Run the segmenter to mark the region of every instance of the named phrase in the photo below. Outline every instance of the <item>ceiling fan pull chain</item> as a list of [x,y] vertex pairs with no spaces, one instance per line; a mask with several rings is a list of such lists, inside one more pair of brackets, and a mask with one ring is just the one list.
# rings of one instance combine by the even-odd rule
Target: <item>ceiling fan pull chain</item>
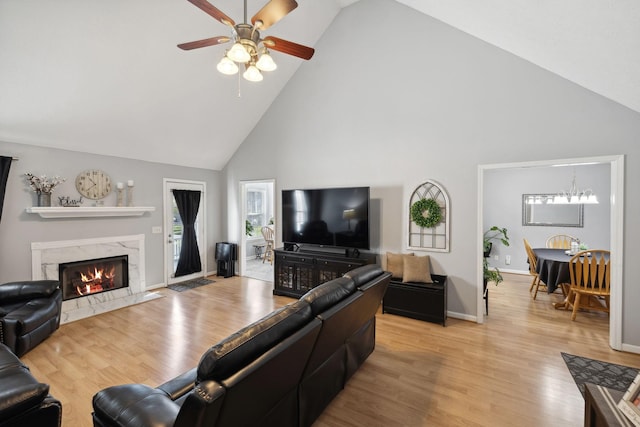
[[238,79],[238,98],[241,98],[241,83],[240,74],[239,72],[237,73]]

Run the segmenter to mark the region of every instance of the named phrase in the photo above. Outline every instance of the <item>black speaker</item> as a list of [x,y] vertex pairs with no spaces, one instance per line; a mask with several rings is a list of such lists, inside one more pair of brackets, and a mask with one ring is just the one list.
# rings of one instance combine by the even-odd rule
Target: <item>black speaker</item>
[[300,248],[299,247],[297,244],[293,243],[286,243],[285,241],[284,246],[284,250],[287,251],[296,251]]
[[235,275],[235,262],[237,259],[237,244],[226,242],[216,243],[216,253],[215,257],[217,261],[217,276],[227,278]]
[[347,257],[354,258],[358,258],[360,254],[360,251],[356,248],[346,248],[345,251],[345,256]]

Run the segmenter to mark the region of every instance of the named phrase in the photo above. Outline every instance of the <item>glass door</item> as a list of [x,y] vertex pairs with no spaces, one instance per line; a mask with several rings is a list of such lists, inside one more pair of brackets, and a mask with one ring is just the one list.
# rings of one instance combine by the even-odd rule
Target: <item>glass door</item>
[[[201,182],[165,179],[164,188],[164,217],[165,255],[165,276],[167,285],[205,276],[206,272],[206,261],[205,212],[205,183]],[[181,190],[198,191],[201,193],[197,216],[194,225],[199,254],[202,266],[202,270],[191,274],[176,277],[175,274],[183,244],[184,230],[184,224],[177,206],[173,190]]]

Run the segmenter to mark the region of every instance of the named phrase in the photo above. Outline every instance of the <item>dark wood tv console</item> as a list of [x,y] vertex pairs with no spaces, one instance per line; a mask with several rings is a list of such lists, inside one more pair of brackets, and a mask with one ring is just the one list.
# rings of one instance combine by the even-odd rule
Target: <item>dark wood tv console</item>
[[298,298],[303,295],[309,290],[321,284],[334,279],[353,269],[363,265],[376,263],[376,254],[369,253],[349,254],[351,255],[327,252],[328,253],[301,250],[297,251],[290,251],[279,248],[274,250],[275,256],[274,271],[274,287],[273,294]]

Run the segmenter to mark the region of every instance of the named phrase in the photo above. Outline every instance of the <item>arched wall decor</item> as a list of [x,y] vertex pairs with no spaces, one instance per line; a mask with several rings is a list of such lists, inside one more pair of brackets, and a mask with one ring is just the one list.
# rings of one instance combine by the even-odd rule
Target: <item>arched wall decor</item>
[[[439,252],[449,252],[450,218],[450,204],[448,195],[442,186],[438,183],[432,180],[428,180],[416,188],[411,195],[409,202],[408,213],[408,245],[409,249]],[[416,209],[412,209],[417,202],[416,208],[422,205],[428,205],[421,200],[434,200],[440,207],[441,220],[432,227],[422,227],[413,220],[412,211],[415,213]]]

